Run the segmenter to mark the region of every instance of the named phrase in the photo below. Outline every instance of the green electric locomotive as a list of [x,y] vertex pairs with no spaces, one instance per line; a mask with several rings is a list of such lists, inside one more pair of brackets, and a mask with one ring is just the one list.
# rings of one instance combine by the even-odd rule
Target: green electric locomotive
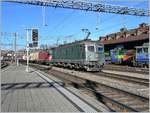
[[72,43],[61,45],[57,47],[52,48],[51,50],[52,58],[52,62],[51,60],[52,65],[65,67],[73,69],[77,69],[89,71],[100,71],[102,69],[105,62],[104,53],[104,48],[103,44],[101,44],[95,41],[93,41],[89,39],[87,39],[80,41],[76,41]]

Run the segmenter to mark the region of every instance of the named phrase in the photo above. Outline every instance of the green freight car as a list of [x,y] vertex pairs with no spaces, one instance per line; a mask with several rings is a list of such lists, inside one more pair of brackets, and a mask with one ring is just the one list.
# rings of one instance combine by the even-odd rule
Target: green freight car
[[88,39],[85,40],[79,41],[77,41],[72,43],[61,45],[57,47],[51,49],[52,59],[51,64],[52,62],[52,65],[65,67],[77,69],[84,69],[88,71],[99,71],[101,70],[103,66],[105,61],[104,58],[104,47],[103,45],[96,42],[97,41],[92,41]]

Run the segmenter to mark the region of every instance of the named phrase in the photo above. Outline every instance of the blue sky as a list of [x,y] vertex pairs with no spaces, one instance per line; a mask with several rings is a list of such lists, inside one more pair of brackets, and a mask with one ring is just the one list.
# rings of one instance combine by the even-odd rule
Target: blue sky
[[[17,44],[21,46],[18,48],[22,48],[26,43],[25,39],[26,35],[26,33],[24,29],[26,27],[35,27],[39,28],[40,36],[39,44],[43,44],[54,45],[57,41],[55,40],[59,39],[59,43],[63,43],[64,41],[71,42],[75,40],[79,40],[84,38],[87,35],[80,30],[83,28],[88,28],[91,33],[90,38],[94,40],[98,40],[99,36],[104,36],[111,33],[116,32],[117,32],[124,26],[128,28],[126,29],[131,29],[137,27],[138,27],[139,24],[143,22],[148,23],[148,17],[142,17],[123,15],[107,13],[99,13],[83,11],[78,10],[66,9],[58,8],[46,7],[46,22],[49,26],[43,26],[42,23],[42,7],[40,6],[36,6],[24,4],[8,3],[2,3],[2,31],[5,32],[18,32],[18,34],[22,37],[18,37]],[[102,3],[108,3],[114,5],[121,5],[131,7],[141,8],[148,9],[148,2],[146,1],[142,1],[140,0],[140,2],[135,1],[129,2],[130,1],[125,2],[121,1],[115,2],[114,1],[108,2],[106,2],[110,0],[104,0],[106,1]],[[13,37],[2,37],[3,39],[3,43],[12,43],[13,41]],[[68,36],[72,35],[72,37]],[[7,47],[9,48],[13,47],[11,46],[12,47]],[[95,29],[98,28],[98,30]]]

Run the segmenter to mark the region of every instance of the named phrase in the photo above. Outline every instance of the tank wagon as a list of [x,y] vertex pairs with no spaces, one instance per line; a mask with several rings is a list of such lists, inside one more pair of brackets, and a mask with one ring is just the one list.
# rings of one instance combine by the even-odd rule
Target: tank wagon
[[100,71],[102,68],[105,62],[104,53],[104,48],[103,44],[101,44],[95,41],[89,40],[91,39],[87,39],[85,40],[79,41],[75,41],[75,42],[58,46],[59,47],[52,48],[50,53],[51,53],[53,57],[52,62],[51,60],[52,65],[66,67],[73,69],[83,69],[87,71]]

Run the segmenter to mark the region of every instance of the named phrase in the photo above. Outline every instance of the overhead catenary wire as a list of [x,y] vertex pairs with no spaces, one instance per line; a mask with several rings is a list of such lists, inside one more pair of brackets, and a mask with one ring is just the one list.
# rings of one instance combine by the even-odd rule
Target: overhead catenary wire
[[[113,25],[110,26],[110,25],[102,29],[99,29],[99,31],[104,31],[106,29],[110,29],[108,30],[112,29],[113,28],[113,26],[119,25],[122,24],[124,28],[125,26],[126,28],[126,23],[131,21],[132,19],[127,20],[126,15],[122,15],[122,18],[121,23]],[[105,19],[102,21],[101,22],[102,24],[100,25],[105,24],[105,21],[106,23],[109,19],[113,20],[111,19],[116,19],[116,15],[113,14],[112,16],[107,19]],[[132,7],[136,7],[140,5],[142,5],[140,4],[146,1],[141,1],[137,3],[132,6]],[[136,17],[139,18],[143,18],[141,17]],[[96,35],[98,32],[97,30],[97,32]],[[131,17],[133,17],[132,15]],[[111,28],[111,27],[112,27],[112,28]]]
[[[60,25],[56,26],[56,31],[57,29],[62,26],[62,23],[65,23],[63,22],[61,23]],[[46,22],[45,19],[43,19],[43,23],[45,23]],[[66,21],[65,19],[64,21]],[[65,27],[63,26],[63,27]],[[44,16],[43,16],[44,17]],[[44,24],[43,24],[44,25]],[[55,28],[55,27],[54,27]],[[55,30],[55,29],[54,30]]]
[[74,9],[72,12],[67,15],[60,21],[50,30],[51,32],[53,31],[57,32],[55,31],[60,27],[70,18],[71,18],[75,11]]

